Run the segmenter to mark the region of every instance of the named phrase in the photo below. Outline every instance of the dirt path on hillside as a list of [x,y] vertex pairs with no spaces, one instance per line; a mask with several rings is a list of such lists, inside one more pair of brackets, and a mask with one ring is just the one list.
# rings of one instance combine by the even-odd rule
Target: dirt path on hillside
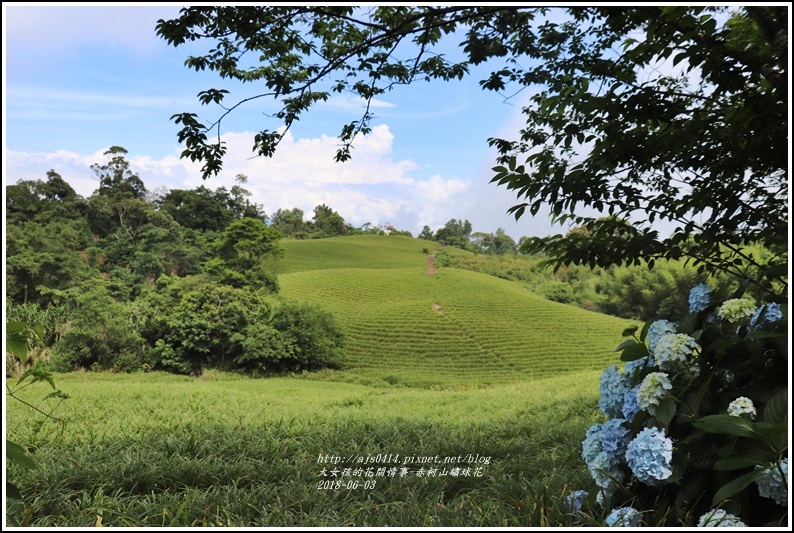
[[427,259],[427,266],[426,275],[431,276],[435,275],[438,270],[434,263],[435,258],[435,254],[428,254]]
[[431,277],[437,273],[438,269],[435,265],[435,259],[436,257],[435,252],[441,250],[445,247],[442,245],[436,248],[433,252],[427,255],[427,267],[426,274]]

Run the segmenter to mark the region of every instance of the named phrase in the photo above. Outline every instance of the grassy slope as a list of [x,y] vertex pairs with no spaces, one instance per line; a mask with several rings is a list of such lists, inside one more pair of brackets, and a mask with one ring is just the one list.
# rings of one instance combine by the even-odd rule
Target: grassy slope
[[288,239],[281,241],[287,253],[273,266],[278,274],[300,272],[310,270],[357,267],[371,269],[392,269],[422,265],[425,259],[423,249],[430,251],[438,247],[438,243],[431,241],[406,237],[391,237],[371,235],[303,240]]
[[323,376],[378,386],[390,384],[430,387],[468,387],[476,385],[504,383],[551,376],[570,371],[602,368],[618,360],[614,349],[621,341],[621,332],[630,322],[548,301],[533,294],[517,283],[454,268],[443,268],[430,277],[427,271],[427,257],[422,251],[436,249],[436,243],[405,237],[358,236],[332,239],[284,242],[287,252],[279,267],[282,293],[285,297],[318,303],[335,314],[347,334],[347,359],[345,372],[328,372]]

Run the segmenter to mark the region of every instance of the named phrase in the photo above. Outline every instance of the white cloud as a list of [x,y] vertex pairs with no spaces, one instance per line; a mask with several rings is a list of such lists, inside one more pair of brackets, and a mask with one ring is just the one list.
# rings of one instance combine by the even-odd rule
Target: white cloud
[[79,154],[63,150],[52,152],[23,152],[12,150],[7,150],[4,159],[4,186],[9,185],[21,180],[45,180],[47,171],[54,170],[61,175],[75,190],[79,194],[86,196],[90,195],[99,185],[95,175],[89,165],[105,160],[103,155],[106,147],[92,154]]
[[[200,164],[178,157],[181,148],[175,149],[172,155],[159,159],[131,153],[127,155],[132,171],[140,176],[149,190],[164,186],[170,188],[192,188],[203,185],[213,189],[234,186],[236,174],[245,174],[249,179],[245,186],[252,194],[252,200],[265,206],[266,212],[271,213],[280,208],[301,208],[309,219],[315,206],[325,204],[339,212],[348,223],[359,226],[367,222],[375,224],[389,224],[417,235],[425,223],[435,230],[451,218],[474,219],[460,208],[471,187],[465,180],[434,175],[425,180],[412,174],[421,172],[412,160],[394,160],[392,154],[393,136],[387,125],[379,125],[368,135],[357,140],[353,158],[346,163],[334,163],[333,158],[339,140],[325,135],[319,138],[297,139],[287,133],[273,158],[252,157],[251,149],[253,134],[249,132],[228,133],[223,136],[228,148],[222,174],[205,181],[200,178]],[[66,151],[50,152],[26,152],[9,150],[6,155],[7,175],[11,184],[20,179],[45,179],[47,170],[53,169],[60,174],[83,196],[90,196],[99,183],[89,165],[106,161],[104,147],[91,154],[80,154]]]

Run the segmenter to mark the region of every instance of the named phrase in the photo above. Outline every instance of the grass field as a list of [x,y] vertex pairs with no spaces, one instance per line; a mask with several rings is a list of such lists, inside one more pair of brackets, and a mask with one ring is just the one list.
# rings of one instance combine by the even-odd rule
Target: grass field
[[[158,373],[125,375],[79,373],[57,376],[57,386],[72,396],[55,413],[69,420],[62,434],[51,422],[35,437],[24,419],[30,413],[16,401],[8,405],[9,438],[36,444],[39,468],[24,473],[12,468],[8,473],[29,499],[30,511],[17,501],[8,504],[7,525],[55,526],[359,526],[538,526],[564,524],[568,521],[561,507],[562,494],[587,480],[578,449],[584,433],[596,415],[598,371],[571,376],[465,391],[437,391],[400,388],[381,390],[359,385],[286,378],[252,380],[208,371],[200,380]],[[481,476],[448,475],[418,476],[415,470],[429,465],[402,463],[410,456],[464,457],[458,467],[482,467]],[[339,468],[374,466],[376,475],[340,478],[340,488],[323,488],[322,469],[332,465],[317,462],[321,455],[342,457]],[[377,468],[405,467],[412,471],[406,476],[377,476]],[[368,466],[348,459],[355,456],[381,458]],[[43,387],[26,395],[31,401],[42,396]],[[476,456],[489,458],[488,464],[477,464]]]
[[[54,414],[67,420],[63,429],[48,421],[37,434],[31,410],[13,399],[6,408],[8,438],[30,445],[39,467],[25,472],[12,465],[8,473],[26,498],[25,504],[8,501],[6,525],[53,526],[406,526],[570,526],[563,502],[566,492],[586,486],[590,477],[580,456],[585,431],[598,417],[598,379],[604,367],[619,360],[614,350],[629,322],[542,300],[519,284],[453,268],[428,269],[427,251],[433,253],[435,243],[402,237],[364,236],[308,241],[285,241],[286,256],[277,264],[282,296],[317,303],[334,313],[348,338],[344,369],[260,380],[211,370],[196,378],[158,373],[115,374],[75,373],[55,376],[58,387],[71,396]],[[22,396],[35,405],[49,391],[44,383],[23,391]]]

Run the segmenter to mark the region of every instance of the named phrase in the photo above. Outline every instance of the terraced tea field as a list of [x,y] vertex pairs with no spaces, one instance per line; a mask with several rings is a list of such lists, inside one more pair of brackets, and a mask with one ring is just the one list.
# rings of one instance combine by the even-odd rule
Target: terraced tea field
[[320,239],[298,240],[291,239],[280,242],[288,250],[284,257],[271,266],[278,274],[311,270],[356,267],[372,269],[393,269],[423,264],[425,257],[423,250],[432,250],[438,247],[438,243],[424,240],[405,237],[391,237],[370,235]]
[[401,385],[427,387],[466,387],[543,378],[574,370],[601,369],[618,359],[614,349],[621,341],[621,332],[630,322],[548,301],[533,294],[518,283],[464,270],[444,268],[429,276],[424,249],[433,250],[434,243],[404,237],[359,236],[309,241],[285,241],[287,252],[279,279],[284,297],[317,303],[333,313],[347,334],[347,359],[344,372],[326,372],[322,377],[373,385]]

